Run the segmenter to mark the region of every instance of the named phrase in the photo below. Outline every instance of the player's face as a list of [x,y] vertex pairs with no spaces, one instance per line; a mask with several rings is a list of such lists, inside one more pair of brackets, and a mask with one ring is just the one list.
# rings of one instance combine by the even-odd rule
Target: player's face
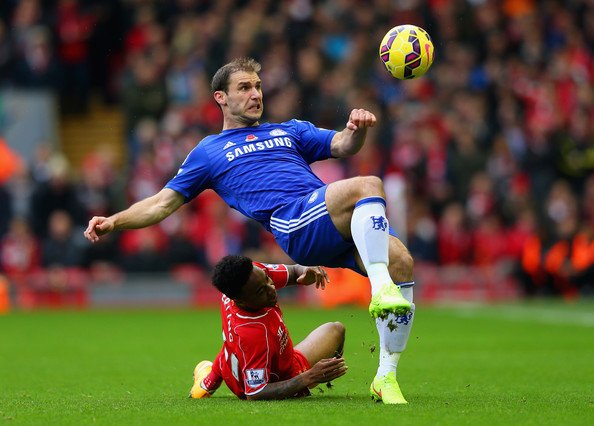
[[239,301],[241,306],[250,310],[258,310],[267,307],[272,307],[276,305],[277,301],[277,293],[272,280],[263,270],[257,267],[254,267],[248,281],[242,289],[242,294],[238,301]]
[[231,74],[227,93],[223,96],[227,107],[226,114],[229,119],[239,124],[249,126],[257,124],[261,117],[263,112],[263,98],[261,85],[261,81],[257,73],[239,71]]

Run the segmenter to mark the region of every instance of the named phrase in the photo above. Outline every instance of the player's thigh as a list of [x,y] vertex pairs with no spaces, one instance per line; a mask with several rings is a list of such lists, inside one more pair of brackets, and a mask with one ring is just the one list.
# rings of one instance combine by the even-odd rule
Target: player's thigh
[[335,356],[337,351],[342,353],[345,335],[345,329],[341,322],[330,322],[322,325],[315,329],[302,341],[295,346],[295,349],[302,353],[306,357],[311,367],[320,360],[326,358],[330,358]]
[[374,196],[379,196],[385,198],[382,181],[378,177],[372,176],[365,176],[341,180],[329,184],[325,196],[326,206],[333,223],[344,238],[351,239],[351,220],[353,211],[356,203],[363,198]]

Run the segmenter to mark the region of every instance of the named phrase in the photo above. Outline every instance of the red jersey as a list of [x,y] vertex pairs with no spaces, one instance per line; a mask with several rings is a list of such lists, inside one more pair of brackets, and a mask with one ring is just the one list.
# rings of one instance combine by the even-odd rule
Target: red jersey
[[[282,318],[282,313],[278,305],[255,312],[246,311],[236,306],[235,302],[223,294],[221,304],[221,312],[223,327],[223,347],[216,360],[213,369],[219,370],[225,382],[231,391],[239,397],[243,399],[260,391],[270,382],[284,381],[293,377],[309,368],[306,360],[299,352],[294,351],[293,344]],[[288,279],[288,271],[285,265],[266,265],[254,262],[254,266],[263,269],[272,280],[277,289],[286,286]]]

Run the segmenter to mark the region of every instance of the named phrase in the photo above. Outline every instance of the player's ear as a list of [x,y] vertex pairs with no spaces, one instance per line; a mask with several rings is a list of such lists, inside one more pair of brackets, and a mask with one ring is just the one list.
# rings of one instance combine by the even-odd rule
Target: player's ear
[[226,96],[227,96],[225,92],[221,90],[214,92],[213,96],[216,102],[221,106],[226,104]]

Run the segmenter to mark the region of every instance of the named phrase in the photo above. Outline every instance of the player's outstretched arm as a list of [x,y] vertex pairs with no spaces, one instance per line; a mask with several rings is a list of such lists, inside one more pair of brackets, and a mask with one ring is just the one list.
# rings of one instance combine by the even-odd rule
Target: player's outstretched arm
[[332,381],[346,374],[348,368],[343,358],[342,357],[323,359],[319,361],[310,369],[288,380],[279,382],[269,383],[257,394],[247,396],[247,400],[283,399],[292,397],[304,389],[316,384]]
[[335,134],[331,142],[331,155],[336,158],[342,158],[351,156],[357,153],[362,147],[365,141],[367,129],[375,125],[377,120],[374,114],[364,109],[353,109],[350,114],[345,129]]
[[287,285],[311,285],[315,284],[317,288],[325,289],[325,284],[330,282],[326,271],[321,266],[310,267],[296,264],[294,265],[286,265],[289,272],[289,276]]
[[180,207],[184,201],[183,195],[168,188],[165,188],[158,193],[134,204],[127,209],[117,213],[109,217],[101,217],[95,216],[89,222],[88,226],[84,232],[84,236],[91,242],[97,242],[101,236],[106,234],[115,230],[143,228],[152,225],[161,221],[170,215]]

